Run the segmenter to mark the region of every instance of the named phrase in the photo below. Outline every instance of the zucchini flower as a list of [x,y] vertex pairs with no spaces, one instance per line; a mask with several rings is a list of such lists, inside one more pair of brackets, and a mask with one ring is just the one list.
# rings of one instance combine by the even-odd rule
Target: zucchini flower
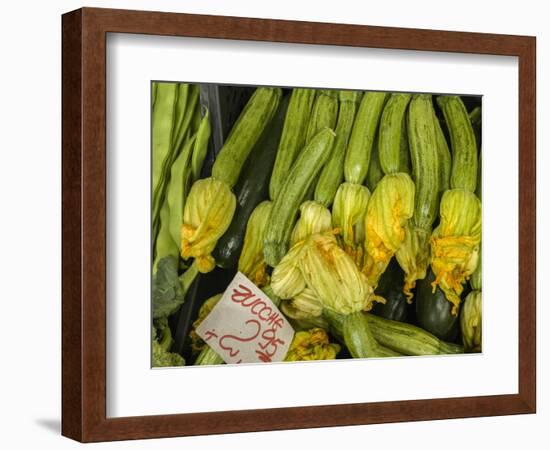
[[325,330],[321,328],[314,328],[306,331],[298,331],[295,335],[285,359],[285,361],[303,361],[326,360],[331,360],[336,359],[336,355],[340,350],[340,346],[334,343],[330,343],[329,338]]
[[193,352],[199,352],[206,347],[206,343],[202,339],[196,332],[196,330],[202,322],[210,313],[217,304],[224,294],[221,293],[216,295],[215,295],[206,300],[200,308],[197,319],[193,322],[191,332],[188,334],[191,339],[191,347]]
[[314,291],[307,287],[292,299],[288,301],[283,301],[281,304],[281,308],[284,314],[289,317],[296,320],[309,319],[320,317],[323,311],[323,306]]
[[464,283],[476,269],[479,259],[479,252],[481,237],[481,203],[474,193],[461,189],[447,190],[443,195],[440,206],[440,223],[432,234],[431,240],[432,260],[431,265],[436,278],[432,284],[434,291],[437,286],[441,288],[447,298],[453,305],[452,314],[457,314]]
[[461,313],[460,322],[464,347],[466,351],[473,352],[481,352],[482,334],[482,298],[481,291],[476,290],[469,293],[465,300]]
[[429,241],[430,235],[427,231],[417,227],[410,221],[408,221],[405,230],[405,239],[399,248],[396,253],[396,258],[405,273],[403,291],[406,297],[408,303],[412,303],[413,295],[412,291],[416,284],[416,280],[425,279],[430,262]]
[[292,299],[298,295],[306,288],[306,284],[300,266],[301,259],[305,250],[305,241],[299,241],[290,249],[277,266],[273,269],[271,280],[271,287],[275,295],[283,299]]
[[409,175],[405,173],[386,174],[378,184],[369,201],[365,222],[366,232],[366,261],[364,270],[371,286],[376,286],[381,275],[385,270],[391,259],[405,240],[407,221],[412,217],[414,208],[415,185]]
[[264,259],[263,248],[263,240],[266,227],[272,207],[272,202],[268,201],[259,203],[250,216],[248,221],[242,250],[238,264],[238,270],[246,276],[258,286],[261,287],[267,285],[269,281],[269,277],[266,272],[266,263]]
[[218,240],[227,230],[231,222],[236,206],[236,199],[228,185],[224,182],[211,178],[195,181],[191,189],[184,208],[183,223],[181,230],[181,255],[183,259],[194,257],[199,271],[203,273],[210,272],[215,266],[215,261],[211,254],[215,247]]
[[351,257],[339,246],[335,237],[332,233],[314,234],[308,238],[300,264],[301,270],[307,286],[314,291],[324,308],[344,315],[363,310],[370,310],[374,299],[373,290],[364,274],[358,268]]
[[273,272],[271,285],[275,294],[283,299],[298,299],[298,303],[304,305],[308,296],[298,297],[307,287],[311,290],[324,308],[343,314],[364,310],[370,310],[372,306],[372,301],[376,299],[366,277],[361,272],[347,253],[339,246],[333,233],[327,232],[314,234],[294,245],[275,268]]
[[332,226],[331,215],[329,210],[318,202],[312,201],[305,201],[300,207],[300,216],[293,230],[291,238],[291,245],[303,240],[312,234],[319,233],[331,230]]
[[362,264],[364,250],[363,245],[365,238],[365,217],[370,196],[370,192],[367,187],[355,183],[345,182],[340,185],[336,194],[333,206],[332,216],[333,226],[340,230],[344,248],[347,253],[351,256],[358,265]]

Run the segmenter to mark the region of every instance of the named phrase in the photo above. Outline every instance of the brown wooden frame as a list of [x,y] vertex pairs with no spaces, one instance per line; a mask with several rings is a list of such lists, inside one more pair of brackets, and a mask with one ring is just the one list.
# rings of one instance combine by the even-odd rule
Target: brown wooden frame
[[[536,411],[536,164],[535,91],[536,41],[534,37],[273,20],[122,10],[84,8],[63,15],[62,22],[62,231],[62,435],[84,442],[334,426],[531,413]],[[331,45],[446,52],[455,52],[515,56],[519,57],[519,214],[519,393],[514,395],[485,396],[254,410],[115,418],[106,419],[106,130],[106,36],[110,32]]]

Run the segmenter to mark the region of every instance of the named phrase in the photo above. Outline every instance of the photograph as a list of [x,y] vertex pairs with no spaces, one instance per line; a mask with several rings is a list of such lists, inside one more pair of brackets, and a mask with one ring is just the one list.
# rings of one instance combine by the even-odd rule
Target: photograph
[[482,353],[482,174],[481,159],[483,96],[432,92],[393,92],[289,86],[259,86],[156,80],[150,84],[151,114],[151,367],[156,368],[242,364],[325,361],[354,358],[387,358]]

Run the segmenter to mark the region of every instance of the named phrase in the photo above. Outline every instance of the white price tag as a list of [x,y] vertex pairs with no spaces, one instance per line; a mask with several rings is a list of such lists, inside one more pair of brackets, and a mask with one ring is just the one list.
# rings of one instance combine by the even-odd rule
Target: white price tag
[[284,360],[294,335],[294,330],[282,313],[264,293],[242,273],[238,272],[225,291],[221,299],[196,330],[197,334],[229,364],[268,362],[278,362]]

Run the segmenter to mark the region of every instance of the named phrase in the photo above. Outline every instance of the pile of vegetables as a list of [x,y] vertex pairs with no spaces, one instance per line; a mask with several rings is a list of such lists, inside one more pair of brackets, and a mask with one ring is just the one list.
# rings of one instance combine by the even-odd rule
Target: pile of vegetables
[[[202,298],[187,294],[196,279],[215,270],[243,273],[269,296],[290,321],[296,331],[286,361],[448,354],[481,351],[481,178],[480,161],[481,111],[478,98],[442,95],[258,87],[252,94],[215,157],[211,171],[203,165],[206,155],[214,153],[209,140],[212,127],[208,110],[201,106],[198,84],[154,83],[152,101],[152,256],[153,366],[220,364],[224,362],[194,331],[220,300],[224,287],[215,295]],[[174,320],[184,302],[197,304],[183,350],[174,348]]]

